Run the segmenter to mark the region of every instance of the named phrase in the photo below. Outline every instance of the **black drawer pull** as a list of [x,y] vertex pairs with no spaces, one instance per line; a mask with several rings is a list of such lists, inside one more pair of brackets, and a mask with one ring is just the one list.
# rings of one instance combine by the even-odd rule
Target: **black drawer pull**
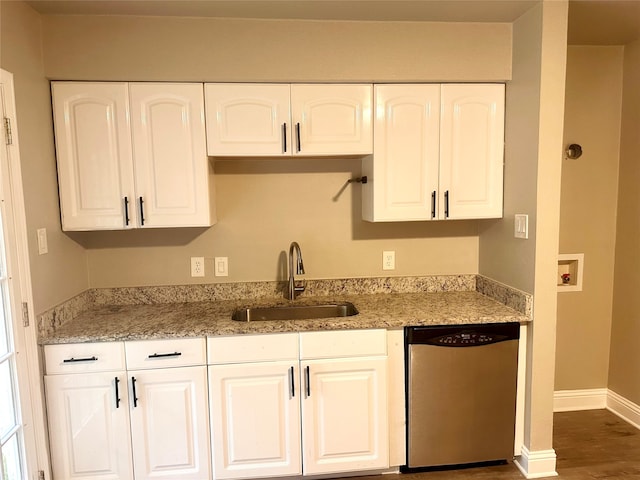
[[149,355],[148,356],[149,359],[156,358],[161,358],[174,357],[181,356],[181,352],[175,352],[171,353],[166,353],[160,354],[156,353]]
[[145,221],[144,212],[144,201],[142,196],[139,197],[140,213],[141,221],[141,225],[144,225]]
[[301,140],[300,127],[300,123],[296,123],[296,130],[297,148],[297,152],[300,152],[301,150]]
[[445,197],[445,218],[449,218],[449,191],[447,190],[444,195]]
[[434,191],[432,192],[431,201],[431,217],[433,220],[436,216],[436,191]]
[[285,122],[283,125],[283,153],[287,153],[287,125]]
[[306,389],[307,397],[310,397],[311,395],[310,380],[310,367],[308,366],[306,366]]
[[73,358],[65,359],[64,358],[63,363],[68,363],[85,362],[96,361],[99,359],[95,356],[91,356],[93,357],[79,358]]

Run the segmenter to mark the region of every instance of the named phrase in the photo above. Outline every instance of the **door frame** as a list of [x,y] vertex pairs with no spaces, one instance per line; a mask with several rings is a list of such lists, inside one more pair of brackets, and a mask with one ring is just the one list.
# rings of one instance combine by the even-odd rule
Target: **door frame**
[[[43,390],[43,385],[38,342],[37,321],[34,313],[26,217],[20,158],[15,102],[13,74],[0,68],[0,82],[3,92],[4,115],[10,119],[12,135],[12,145],[3,145],[0,180],[5,194],[5,207],[8,212],[6,227],[9,239],[6,250],[7,263],[11,265],[12,277],[18,277],[18,282],[10,282],[12,311],[14,315],[13,332],[15,351],[22,360],[18,362],[17,375],[24,437],[26,473],[35,480],[39,479],[39,471],[45,472],[46,478],[51,478]],[[25,303],[27,308],[28,326],[24,326],[22,320],[22,310]]]

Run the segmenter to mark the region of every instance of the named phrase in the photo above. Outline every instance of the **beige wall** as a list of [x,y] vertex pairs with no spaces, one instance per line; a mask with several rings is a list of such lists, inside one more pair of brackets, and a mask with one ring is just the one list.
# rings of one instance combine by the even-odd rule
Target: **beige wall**
[[[555,276],[558,248],[561,163],[568,1],[546,1],[533,8],[513,24],[513,81],[508,85],[507,110],[505,185],[505,218],[490,225],[480,232],[480,273],[534,294],[534,320],[528,328],[527,349],[527,386],[525,396],[525,447],[530,451],[544,451],[552,448],[556,313],[556,295]],[[528,240],[513,239],[513,213],[525,213],[529,215],[530,236]]]
[[[372,224],[361,221],[359,185],[350,186],[335,200],[348,178],[361,172],[361,159],[323,159],[285,160],[265,159],[217,162],[215,180],[218,224],[208,229],[73,234],[69,235],[88,249],[91,287],[285,279],[283,253],[294,239],[302,245],[307,278],[474,273],[478,272],[478,222],[455,222]],[[511,24],[472,24],[284,21],[125,17],[84,17],[44,16],[45,71],[50,78],[108,80],[375,81],[506,80],[511,72]],[[189,256],[206,256],[205,279],[189,277]],[[230,276],[221,278],[213,276],[213,256],[228,256]],[[382,271],[382,250],[396,250],[396,271]]]
[[[1,1],[0,6],[1,11],[0,40],[0,67],[14,74],[14,82],[26,213],[34,304],[36,312],[49,308],[85,290],[88,286],[87,259],[83,248],[60,231],[55,157],[53,143],[49,86],[43,70],[41,17],[22,1]],[[37,255],[36,228],[47,228],[50,254]]]
[[636,404],[640,404],[640,296],[637,291],[640,284],[640,254],[638,248],[640,244],[640,148],[640,60],[640,39],[624,47],[624,68],[620,154],[620,173],[616,246],[613,310],[609,380],[609,388]]
[[558,316],[555,390],[603,388],[607,386],[613,291],[614,256],[616,232],[616,211],[618,196],[618,173],[620,142],[620,122],[622,95],[623,46],[572,46],[568,52],[565,110],[564,145],[579,143],[585,151],[579,160],[563,160],[560,233],[560,253],[585,253],[583,288],[582,292],[567,292],[558,294]]

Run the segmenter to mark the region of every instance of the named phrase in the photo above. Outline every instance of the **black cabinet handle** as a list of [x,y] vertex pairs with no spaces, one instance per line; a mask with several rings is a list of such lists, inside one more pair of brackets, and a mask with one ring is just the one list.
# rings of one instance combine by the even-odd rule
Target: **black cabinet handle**
[[138,400],[136,390],[136,381],[135,377],[132,376],[131,379],[132,388],[133,400],[133,407],[136,408]]
[[301,150],[301,142],[300,127],[300,123],[296,123],[296,130],[297,148],[297,152],[300,152]]
[[283,153],[287,153],[287,125],[285,122],[283,125]]
[[308,366],[306,366],[306,391],[307,397],[310,397],[311,395],[310,382],[310,367]]
[[143,198],[141,195],[139,198],[140,209],[141,221],[141,225],[144,225],[145,220],[144,215],[144,209],[143,205],[144,203]]
[[292,365],[290,368],[290,377],[291,393],[291,397],[294,398],[295,396],[294,369],[294,368]]
[[64,358],[63,363],[70,363],[83,362],[96,361],[99,359],[95,356],[91,356],[93,357],[79,358],[73,358],[65,359]]
[[115,377],[115,392],[116,408],[119,408],[121,399],[120,400],[119,393],[119,383],[120,381],[118,377]]
[[125,225],[129,225],[130,221],[129,214],[129,201],[127,196],[125,196],[124,199],[125,220]]
[[447,190],[444,195],[445,199],[445,218],[448,218],[449,216],[449,191]]
[[436,216],[436,191],[433,191],[431,197],[431,217],[433,220]]
[[174,353],[170,353],[158,354],[156,353],[149,355],[148,356],[149,359],[158,358],[174,357],[181,356],[181,352],[172,352]]

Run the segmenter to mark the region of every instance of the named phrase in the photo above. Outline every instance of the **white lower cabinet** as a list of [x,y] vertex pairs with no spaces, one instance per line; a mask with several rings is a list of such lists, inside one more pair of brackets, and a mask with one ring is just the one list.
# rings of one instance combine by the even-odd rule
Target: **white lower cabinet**
[[386,380],[387,365],[386,348],[386,332],[382,330],[353,331],[297,333],[208,338],[211,431],[215,479],[295,476],[384,469],[389,466],[389,458]]
[[84,480],[116,480],[133,479],[126,375],[124,371],[79,374],[47,375],[45,379],[49,425],[51,457],[54,479],[59,480],[69,479]]
[[305,374],[306,391],[302,406],[303,460],[305,474],[311,475],[341,472],[380,469],[388,467],[388,429],[386,395],[386,357],[338,359],[302,361],[302,370]]
[[[210,478],[207,381],[204,339],[172,340],[117,343],[54,345],[45,347],[46,376],[45,380],[53,474],[54,480],[80,479],[119,480],[123,479],[206,480]],[[135,370],[124,369],[135,365]]]

